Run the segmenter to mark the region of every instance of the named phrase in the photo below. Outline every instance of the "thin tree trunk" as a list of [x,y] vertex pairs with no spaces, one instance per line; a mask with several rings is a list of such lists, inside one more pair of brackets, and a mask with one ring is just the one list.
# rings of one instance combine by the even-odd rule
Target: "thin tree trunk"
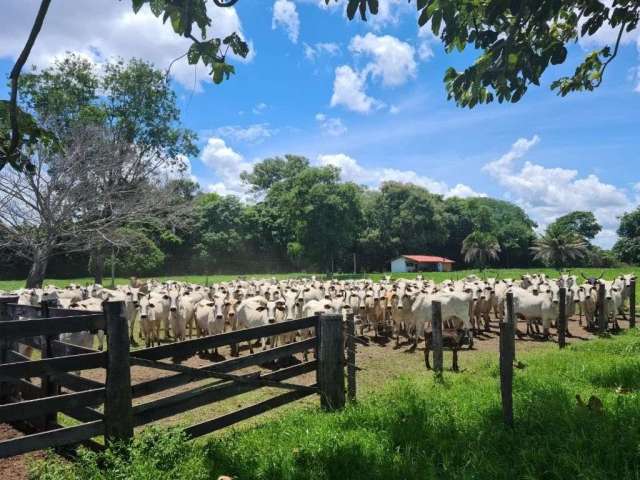
[[34,288],[41,287],[44,281],[49,257],[45,252],[38,250],[35,254],[26,282],[25,288]]
[[105,262],[105,257],[104,252],[100,249],[96,249],[93,254],[93,263],[94,279],[94,283],[99,284],[103,283],[104,272]]

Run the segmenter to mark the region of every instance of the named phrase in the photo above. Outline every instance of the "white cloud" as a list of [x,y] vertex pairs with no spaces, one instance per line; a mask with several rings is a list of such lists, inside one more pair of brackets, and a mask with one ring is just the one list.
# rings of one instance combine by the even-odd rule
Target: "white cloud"
[[375,188],[379,188],[380,184],[387,181],[394,181],[406,183],[412,183],[423,187],[433,193],[443,195],[446,197],[458,196],[462,197],[479,196],[485,196],[485,195],[474,191],[471,187],[461,184],[459,184],[450,189],[445,182],[441,182],[419,174],[412,170],[403,170],[392,168],[370,168],[362,166],[353,158],[340,152],[339,154],[319,155],[317,160],[320,165],[328,166],[329,165],[340,168],[341,172],[341,178],[346,181],[352,181],[359,184],[363,184]]
[[[184,54],[192,42],[175,34],[169,22],[163,24],[161,18],[156,18],[146,4],[137,14],[133,13],[130,1],[96,0],[80,2],[75,0],[55,0],[50,7],[46,20],[29,59],[29,63],[42,67],[50,65],[53,60],[62,56],[68,51],[77,52],[98,63],[114,57],[130,58],[135,57],[144,59],[153,63],[159,68],[166,69],[172,60]],[[2,2],[2,17],[12,20],[4,23],[0,32],[0,58],[17,58],[33,23],[40,2],[35,0],[6,0]],[[242,26],[235,8],[217,8],[211,3],[207,2],[209,14],[213,20],[208,36],[225,36],[234,31],[242,34]],[[210,81],[208,70],[200,63],[196,69],[183,58],[173,65],[171,72],[174,79],[187,88],[201,89],[204,82]],[[234,61],[246,61],[235,57]],[[251,52],[248,61],[254,56]]]
[[231,125],[218,128],[216,132],[219,136],[226,137],[238,141],[242,141],[252,143],[257,143],[261,142],[277,133],[277,130],[270,128],[269,123],[261,123],[259,124],[255,124],[244,127]]
[[260,102],[253,107],[252,112],[256,115],[261,115],[268,107],[268,105],[266,103],[262,102]]
[[390,35],[378,36],[372,33],[368,33],[364,36],[356,35],[350,42],[349,49],[354,53],[372,56],[374,60],[366,65],[364,72],[371,74],[373,78],[380,78],[384,86],[397,86],[405,83],[416,76],[417,65],[414,58],[415,52],[412,46]]
[[288,0],[276,0],[273,7],[272,29],[275,29],[280,26],[286,30],[289,38],[293,43],[297,43],[299,34],[300,22],[295,3]]
[[326,115],[321,113],[317,113],[315,118],[319,125],[323,133],[330,136],[339,136],[345,134],[347,131],[347,127],[343,123],[341,119],[336,117],[329,117]]
[[356,70],[347,65],[336,67],[333,94],[331,100],[331,106],[342,105],[350,110],[362,113],[369,113],[372,109],[384,107],[384,103],[367,95],[366,90],[367,81],[369,78],[379,80],[383,86],[392,87],[402,85],[410,79],[415,78],[417,71],[414,47],[390,35],[379,36],[368,32],[365,36],[357,35],[350,41],[349,50],[356,55],[367,57],[370,61],[360,70]]
[[343,105],[350,110],[362,113],[367,113],[375,108],[379,108],[382,104],[377,100],[369,96],[364,92],[365,88],[366,76],[359,73],[347,65],[343,65],[336,68],[335,75],[333,93],[331,100],[331,106]]
[[340,52],[340,47],[337,43],[325,42],[319,42],[311,45],[303,42],[303,48],[305,57],[309,60],[314,61],[320,56],[324,54],[331,56],[337,56]]
[[223,139],[215,137],[210,137],[201,154],[200,158],[203,163],[211,169],[220,180],[220,182],[208,185],[205,189],[223,194],[231,194],[239,196],[242,198],[246,198],[246,185],[243,184],[240,178],[240,174],[244,171],[250,171],[253,167],[253,163],[245,161],[242,155],[241,155],[228,146]]
[[619,215],[633,208],[634,203],[625,190],[603,182],[595,175],[591,174],[581,178],[577,170],[554,167],[549,168],[526,161],[520,168],[514,164],[526,155],[528,151],[541,140],[536,134],[531,139],[521,138],[516,141],[508,152],[498,159],[485,165],[482,169],[498,181],[505,189],[507,198],[516,202],[543,228],[560,216],[575,210],[592,211],[605,231],[595,239],[601,246],[610,247],[614,237],[610,233],[616,230]]

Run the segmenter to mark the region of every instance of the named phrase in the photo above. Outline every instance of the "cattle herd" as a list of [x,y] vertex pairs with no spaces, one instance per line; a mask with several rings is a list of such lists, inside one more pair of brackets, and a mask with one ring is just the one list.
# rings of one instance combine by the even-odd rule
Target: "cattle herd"
[[[104,300],[124,302],[132,344],[141,339],[149,347],[164,341],[179,341],[195,336],[210,335],[307,317],[317,314],[341,314],[346,319],[349,314],[353,314],[359,334],[379,337],[393,337],[397,345],[403,336],[415,345],[421,337],[428,341],[431,333],[432,301],[440,301],[446,342],[452,335],[456,344],[473,346],[473,337],[490,330],[491,316],[499,320],[504,318],[507,292],[513,292],[515,315],[526,324],[526,334],[549,336],[551,327],[559,316],[559,289],[565,286],[567,318],[578,314],[580,325],[584,316],[587,327],[592,327],[596,319],[598,290],[602,284],[605,290],[604,315],[616,328],[618,315],[624,316],[633,275],[618,276],[613,282],[597,279],[579,279],[574,275],[565,275],[552,279],[543,274],[530,274],[517,279],[479,278],[473,275],[460,280],[448,280],[438,283],[418,276],[414,279],[352,280],[322,280],[311,278],[252,280],[242,279],[205,286],[184,282],[131,279],[130,284],[108,289],[96,284],[89,286],[70,285],[64,288],[48,286],[42,289],[23,289],[11,293],[19,296],[19,305],[38,305],[45,300],[56,303],[59,307],[89,311],[100,311]],[[314,336],[312,330],[294,332],[263,340],[263,349]],[[67,335],[62,340],[87,347],[94,347],[94,333],[81,332]],[[99,348],[103,349],[103,333],[96,332]]]

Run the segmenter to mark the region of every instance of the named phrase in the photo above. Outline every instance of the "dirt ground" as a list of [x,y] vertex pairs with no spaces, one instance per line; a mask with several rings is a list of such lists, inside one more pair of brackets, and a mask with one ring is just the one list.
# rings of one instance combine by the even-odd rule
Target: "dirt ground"
[[[358,396],[361,398],[374,391],[389,380],[407,374],[419,372],[426,372],[424,364],[424,341],[415,348],[404,338],[397,347],[395,339],[381,338],[372,338],[372,332],[365,332],[366,345],[357,344],[358,381]],[[221,415],[243,406],[263,400],[274,393],[274,389],[264,388],[228,400],[196,409],[158,422],[163,425],[188,425]],[[460,355],[460,367],[464,370],[474,356],[483,353],[498,352],[499,344],[498,323],[494,320],[491,324],[491,331],[476,337],[473,350],[468,350],[465,346]],[[27,478],[27,464],[30,460],[44,457],[41,451],[0,461],[0,480],[14,480]],[[547,340],[524,336],[516,338],[516,351],[527,351],[557,343],[556,331],[552,328],[552,336]],[[133,385],[139,383],[176,373],[136,366],[131,369]],[[211,380],[204,380],[133,400],[135,405],[153,400],[208,384]],[[568,344],[586,341],[594,337],[594,333],[588,331],[578,324],[577,317],[569,321]],[[229,348],[220,348],[218,357],[204,356],[194,356],[183,362],[185,366],[198,367],[217,361],[231,358]],[[0,423],[0,440],[12,438],[22,434],[7,425]],[[301,384],[310,384],[315,382],[315,371],[289,380]],[[104,382],[104,370],[90,370],[83,372],[83,376]],[[308,397],[298,403],[303,404],[317,403],[317,397]],[[451,369],[450,357],[445,355],[445,369]],[[233,373],[246,373],[257,370],[255,366]],[[526,325],[519,321],[518,328],[520,332],[524,333]],[[622,329],[628,328],[628,321],[619,320]],[[241,347],[241,354],[249,353],[246,343]],[[301,353],[295,361],[302,361]],[[253,350],[258,351],[262,348],[258,347]]]

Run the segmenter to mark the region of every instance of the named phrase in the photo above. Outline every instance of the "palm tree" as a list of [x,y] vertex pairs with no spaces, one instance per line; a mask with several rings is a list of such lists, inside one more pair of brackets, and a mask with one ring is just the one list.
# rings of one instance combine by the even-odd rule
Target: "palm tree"
[[474,231],[464,239],[461,252],[464,255],[465,263],[476,263],[482,272],[491,260],[498,260],[501,248],[496,237],[489,233],[480,231]]
[[544,235],[535,241],[531,250],[534,254],[534,259],[542,261],[546,265],[551,266],[559,270],[566,266],[570,261],[580,259],[584,257],[588,254],[588,243],[581,237],[573,232],[559,231],[555,229],[547,229]]

